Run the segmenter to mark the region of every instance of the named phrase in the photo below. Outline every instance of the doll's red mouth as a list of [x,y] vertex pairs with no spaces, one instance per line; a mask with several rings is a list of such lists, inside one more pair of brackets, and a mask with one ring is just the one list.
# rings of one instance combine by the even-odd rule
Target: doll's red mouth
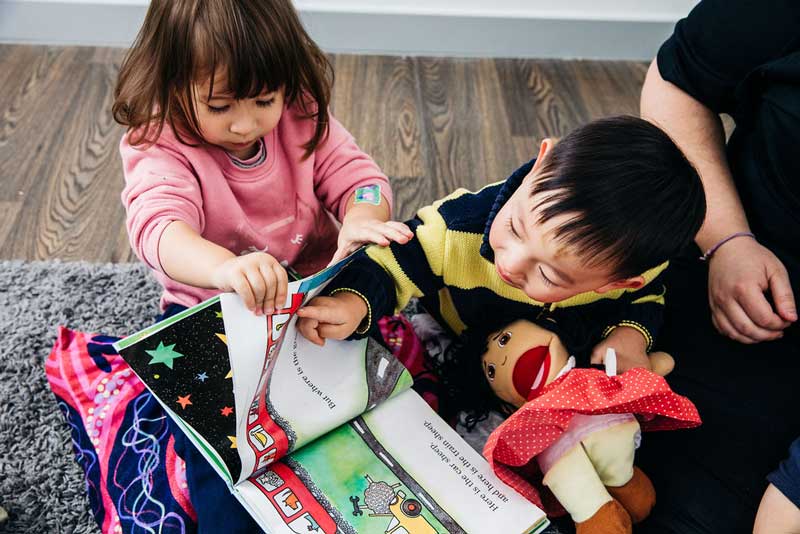
[[549,372],[550,362],[549,346],[539,346],[530,349],[523,354],[517,361],[513,369],[512,380],[516,391],[526,400],[530,400],[536,396],[545,384]]

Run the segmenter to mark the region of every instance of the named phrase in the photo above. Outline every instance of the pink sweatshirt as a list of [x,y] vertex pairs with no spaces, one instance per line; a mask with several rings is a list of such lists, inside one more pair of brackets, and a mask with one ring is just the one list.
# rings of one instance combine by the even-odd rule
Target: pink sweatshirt
[[127,211],[127,229],[132,247],[138,257],[148,265],[164,288],[161,300],[162,309],[171,302],[191,306],[216,294],[218,290],[201,289],[171,280],[164,272],[159,257],[159,240],[166,226],[176,220],[185,222],[205,238],[239,255],[262,250],[304,275],[312,274],[325,266],[336,250],[338,228],[331,215],[342,222],[348,201],[359,186],[378,184],[391,206],[391,193],[387,179],[372,159],[359,149],[351,135],[331,115],[329,135],[309,158],[302,160],[304,144],[312,137],[315,122],[301,118],[293,108],[286,108],[276,128],[265,137],[266,160],[253,168],[240,168],[224,150],[211,146],[192,147],[180,143],[167,125],[155,144],[145,149],[131,147],[125,135],[120,145],[126,184],[121,197]]

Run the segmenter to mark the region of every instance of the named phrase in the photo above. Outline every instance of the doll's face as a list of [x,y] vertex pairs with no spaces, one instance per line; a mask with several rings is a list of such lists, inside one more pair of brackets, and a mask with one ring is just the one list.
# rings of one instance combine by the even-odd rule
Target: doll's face
[[494,392],[503,400],[517,407],[521,406],[529,399],[535,397],[544,386],[552,381],[568,360],[568,352],[557,336],[544,328],[525,320],[519,320],[489,335],[487,339],[488,347],[482,358],[482,365],[485,376]]

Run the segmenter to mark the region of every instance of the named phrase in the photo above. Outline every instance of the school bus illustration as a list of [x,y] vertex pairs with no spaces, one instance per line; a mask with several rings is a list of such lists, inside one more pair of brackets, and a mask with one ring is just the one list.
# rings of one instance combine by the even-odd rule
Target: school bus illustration
[[369,517],[391,517],[390,521],[385,530],[385,534],[437,534],[437,530],[432,526],[422,514],[423,507],[418,499],[408,498],[402,490],[395,490],[402,484],[398,483],[391,485],[384,481],[373,481],[367,473],[365,477],[369,483],[368,487],[364,490],[364,503],[359,505],[360,497],[351,495],[350,500],[353,505],[353,516],[363,515],[363,508],[370,511]]

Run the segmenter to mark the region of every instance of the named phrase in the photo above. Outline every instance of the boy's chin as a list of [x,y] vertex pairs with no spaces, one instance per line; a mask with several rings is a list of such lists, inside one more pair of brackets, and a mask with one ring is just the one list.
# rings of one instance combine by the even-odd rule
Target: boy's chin
[[560,302],[568,299],[576,295],[578,293],[573,293],[561,295],[545,294],[530,294],[526,292],[525,294],[530,298],[536,301],[541,303],[548,304]]
[[551,295],[541,295],[533,294],[525,292],[526,295],[533,300],[543,303],[548,304],[559,301],[564,299],[559,299],[555,298]]

